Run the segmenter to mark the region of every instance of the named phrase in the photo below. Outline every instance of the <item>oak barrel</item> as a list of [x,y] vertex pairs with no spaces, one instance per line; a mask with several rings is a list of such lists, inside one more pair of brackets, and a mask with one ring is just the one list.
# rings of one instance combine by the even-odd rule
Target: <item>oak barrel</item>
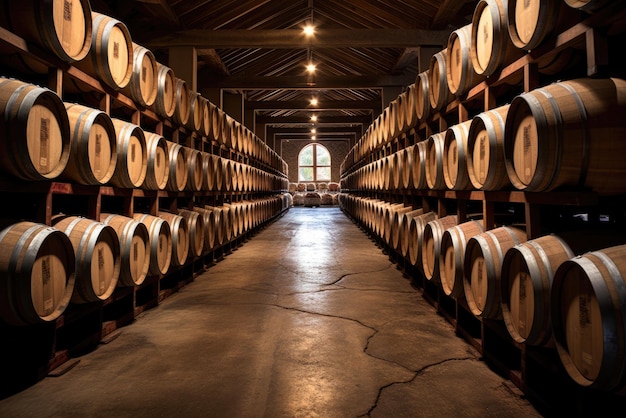
[[75,269],[76,273],[74,291],[70,301],[77,303],[99,302],[108,299],[112,294],[118,282],[121,267],[120,250],[120,244],[116,232],[112,227],[90,219],[76,216],[56,215],[52,217],[52,226],[64,232],[69,238],[72,243],[76,260]]
[[179,126],[184,127],[187,123],[190,117],[191,107],[191,91],[190,91],[186,81],[175,76],[174,86],[175,92],[175,108],[171,119]]
[[189,172],[188,167],[187,148],[171,141],[166,141],[168,148],[169,160],[168,165],[169,169],[168,182],[167,180],[166,190],[177,192],[183,191],[185,188],[187,183]]
[[409,222],[409,230],[406,238],[408,241],[408,255],[411,265],[416,266],[421,272],[422,266],[422,248],[423,250],[422,241],[424,228],[427,223],[438,218],[437,214],[433,212],[428,212],[421,215],[411,218]]
[[518,0],[508,0],[508,16],[507,16],[509,36],[513,43],[516,47],[524,50],[532,50],[541,45],[544,41],[554,34],[557,34],[566,28],[562,22],[568,21],[567,27],[571,27],[575,22],[576,17],[572,9],[567,7],[564,1]]
[[147,159],[146,140],[144,131],[137,125],[114,118],[112,120],[115,128],[117,140],[117,160],[114,173],[110,181],[112,185],[123,188],[140,188],[144,181],[147,173]]
[[203,163],[202,153],[199,151],[185,146],[185,151],[187,159],[187,163],[188,173],[185,189],[191,191],[198,191],[202,190],[204,180]]
[[60,97],[50,90],[17,80],[0,78],[0,166],[3,171],[24,180],[50,180],[60,176],[68,163],[71,142],[69,121],[66,109]]
[[440,132],[432,135],[427,139],[425,152],[426,156],[425,164],[426,182],[429,188],[435,190],[441,190],[446,188],[443,169],[443,155],[445,136],[445,132]]
[[147,157],[147,165],[146,176],[143,183],[142,188],[150,190],[165,190],[169,176],[169,153],[167,143],[165,138],[157,133],[145,132]]
[[485,318],[501,318],[501,272],[503,257],[510,248],[527,240],[525,230],[515,227],[502,226],[474,236],[467,241],[464,263],[464,292],[470,310],[475,316]]
[[154,103],[149,107],[156,113],[161,116],[167,118],[171,118],[176,110],[176,77],[173,70],[169,67],[157,62],[157,93]]
[[136,102],[140,107],[148,107],[154,104],[157,97],[158,89],[158,67],[156,59],[153,53],[147,48],[133,42],[133,50],[132,71],[129,83],[121,90]]
[[92,42],[92,32],[93,26],[91,6],[88,0],[51,0],[47,1],[27,0],[10,0],[4,2],[6,15],[0,19],[1,26],[6,25],[7,29],[27,40],[35,43],[51,52],[65,62],[71,63],[81,60],[86,57],[90,50]]
[[213,250],[216,246],[216,225],[215,212],[204,207],[194,206],[192,210],[198,213],[202,216],[203,220],[204,230],[204,249],[208,251]]
[[469,120],[449,127],[445,132],[444,137],[442,161],[443,167],[443,176],[445,185],[448,189],[455,190],[467,190],[472,188],[468,171],[468,139],[471,120]]
[[412,180],[413,188],[417,190],[424,190],[428,188],[426,173],[426,151],[427,141],[421,141],[416,143],[412,149],[412,153],[411,157],[412,161]]
[[440,279],[439,275],[440,267],[439,258],[440,260],[442,235],[449,228],[458,224],[458,215],[447,215],[428,222],[424,227],[422,239],[422,253],[421,260],[424,277],[428,280],[439,283]]
[[510,107],[508,104],[479,114],[472,119],[468,134],[468,145],[467,152],[468,162],[467,167],[470,180],[475,189],[491,191],[503,189],[510,184],[506,169],[504,153],[504,143],[505,121]]
[[449,88],[447,78],[447,71],[448,49],[444,47],[444,49],[434,54],[431,58],[428,72],[429,76],[429,90],[428,90],[430,106],[434,110],[440,111],[446,107],[454,98]]
[[552,327],[558,353],[562,363],[570,377],[579,385],[605,391],[612,391],[622,389],[626,382],[626,245],[620,245],[586,253],[563,262],[556,271],[552,285],[551,300]]
[[415,81],[416,97],[415,107],[417,118],[417,125],[421,121],[426,119],[430,116],[431,110],[429,94],[430,87],[429,84],[429,69],[418,74]]
[[504,148],[508,177],[516,188],[527,191],[549,191],[561,187],[571,187],[589,189],[603,195],[618,194],[626,191],[626,166],[623,162],[623,157],[626,153],[626,141],[614,141],[626,134],[626,81],[619,79],[599,79],[583,78],[556,83],[518,96],[513,99],[506,119]]
[[111,118],[104,112],[77,104],[66,103],[65,105],[70,123],[71,145],[69,159],[61,177],[81,184],[92,185],[99,185],[107,183],[114,174],[117,162],[117,134]]
[[464,290],[463,285],[464,267],[464,263],[467,241],[474,236],[484,232],[484,228],[482,220],[470,220],[451,227],[444,231],[441,239],[439,261],[439,274],[443,291],[447,295],[452,297],[458,300],[463,297]]
[[172,240],[172,250],[171,265],[178,267],[184,265],[190,252],[190,238],[187,220],[183,216],[165,211],[160,211],[158,215],[168,223],[170,228]]
[[85,58],[75,63],[78,68],[97,78],[106,85],[114,90],[121,90],[129,84],[133,71],[133,44],[129,30],[124,23],[110,16],[92,11],[92,22],[93,30],[91,47]]
[[148,230],[150,246],[150,259],[148,273],[152,276],[163,276],[169,269],[172,258],[172,236],[170,227],[167,221],[160,217],[147,214],[136,213],[133,217],[135,220],[144,224]]
[[503,258],[501,281],[501,301],[503,318],[509,333],[515,341],[529,345],[546,345],[552,335],[552,325],[550,319],[550,295],[553,278],[556,271],[561,264],[575,255],[569,245],[558,236],[554,234],[536,238],[517,245],[508,250]]
[[67,308],[75,286],[75,256],[73,246],[67,235],[55,228],[32,222],[19,222],[8,226],[0,231],[0,320],[6,324],[14,326],[51,322],[58,318]]
[[399,228],[398,237],[399,242],[398,245],[398,249],[404,258],[408,258],[409,248],[410,232],[409,232],[411,220],[413,218],[424,214],[424,210],[421,208],[419,208],[401,215],[398,220],[398,230]]
[[119,240],[120,246],[121,267],[118,282],[118,286],[135,286],[143,283],[147,275],[150,263],[150,239],[148,230],[144,224],[126,216],[115,214],[105,213],[101,213],[101,221],[106,225],[113,227],[117,234]]
[[472,88],[484,80],[485,76],[477,74],[474,69],[471,57],[471,43],[472,25],[471,23],[452,32],[448,38],[447,49],[448,51],[446,65],[446,73],[448,88],[453,95],[460,96],[466,93]]
[[204,217],[197,211],[185,209],[178,209],[178,214],[186,219],[189,238],[189,254],[193,257],[198,257],[202,255],[205,247],[205,232]]
[[508,0],[480,0],[476,6],[472,19],[471,49],[470,53],[474,70],[478,75],[492,76],[496,71],[512,62],[523,55],[523,51],[513,45],[508,32]]

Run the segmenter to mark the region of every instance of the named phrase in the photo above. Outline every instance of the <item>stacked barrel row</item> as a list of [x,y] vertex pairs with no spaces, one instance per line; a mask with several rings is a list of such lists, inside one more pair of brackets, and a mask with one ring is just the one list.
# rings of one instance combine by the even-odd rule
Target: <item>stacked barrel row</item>
[[563,364],[574,381],[582,385],[608,391],[623,389],[626,384],[626,328],[623,323],[626,312],[626,248],[621,237],[602,231],[574,231],[528,239],[524,227],[513,225],[500,226],[486,231],[480,218],[459,220],[458,215],[438,216],[435,212],[378,199],[340,194],[340,206],[387,246],[402,256],[428,280],[440,287],[445,294],[467,305],[474,316],[485,319],[503,320],[512,339],[520,343],[533,346],[556,347]]
[[[484,324],[503,323],[514,343],[556,350],[565,370],[578,385],[615,393],[626,387],[626,293],[625,238],[608,231],[591,231],[580,226],[565,233],[563,224],[552,234],[549,226],[536,224],[530,229],[539,236],[527,236],[527,225],[506,224],[496,213],[496,222],[485,226],[482,214],[467,214],[460,204],[458,213],[450,211],[454,195],[466,199],[469,194],[420,193],[424,191],[512,191],[537,192],[523,210],[535,211],[549,192],[564,190],[601,195],[607,202],[626,193],[625,171],[619,160],[626,150],[618,138],[626,134],[626,82],[620,78],[577,76],[586,70],[578,48],[548,48],[558,34],[579,26],[586,13],[620,11],[620,2],[505,1],[480,0],[477,5],[471,24],[452,32],[447,47],[432,57],[429,68],[382,112],[344,159],[342,166],[340,206],[437,293],[442,300],[452,300],[457,312],[467,310]],[[495,79],[521,57],[532,64],[530,74],[506,70],[499,86],[508,99],[471,105]],[[522,93],[524,77],[534,80],[559,80]],[[491,194],[472,194],[489,206]],[[471,112],[463,121],[463,112],[454,115],[458,105]],[[430,211],[435,196],[440,210]]]
[[[582,20],[586,15],[575,9],[581,8],[586,11],[594,11],[611,2],[565,2],[558,0],[545,1],[481,0],[476,6],[471,23],[452,32],[444,49],[431,57],[429,68],[418,75],[414,83],[408,86],[403,93],[393,100],[374,121],[342,162],[342,171],[349,171],[352,167],[370,159],[372,154],[405,133],[427,121],[435,114],[446,110],[446,106],[457,98],[463,100],[471,89],[490,77],[495,76],[507,65],[525,55],[531,62],[535,62],[542,73],[557,74],[582,61],[575,48],[566,48],[534,59],[527,51],[542,47],[558,33]],[[509,78],[507,82],[514,85],[520,83],[522,75]]]
[[342,190],[405,190],[414,189],[437,190],[497,190],[513,188],[524,191],[543,192],[566,188],[581,190],[590,190],[603,195],[614,195],[626,192],[626,170],[620,158],[626,150],[626,144],[614,138],[626,135],[626,120],[620,116],[626,113],[626,81],[617,78],[601,79],[584,78],[560,82],[519,95],[511,103],[479,114],[468,121],[461,122],[397,152],[365,164],[361,164],[342,174]]
[[266,191],[286,189],[285,178],[243,163],[224,158],[169,141],[154,132],[147,132],[137,125],[108,116],[105,112],[75,103],[65,103],[52,91],[13,79],[0,78],[0,113],[5,116],[0,126],[0,148],[2,152],[2,170],[11,175],[24,180],[47,180],[60,179],[87,185],[110,185],[122,188],[141,188],[151,190],[181,191],[185,190]]
[[51,226],[26,221],[10,224],[0,231],[0,254],[0,278],[1,322],[11,325],[22,325],[53,321],[61,315],[70,303],[100,302],[109,298],[117,287],[140,286],[148,276],[162,276],[193,259],[215,250],[262,224],[288,208],[288,199],[284,196],[272,197],[215,206],[196,206],[173,213],[163,211],[156,216],[138,213],[131,217],[102,213],[100,221],[77,216],[55,215]]
[[[8,13],[0,18],[2,26],[47,50],[65,62],[73,65],[104,86],[126,96],[132,100],[137,109],[153,111],[160,120],[167,120],[174,128],[217,143],[269,166],[281,173],[287,172],[285,162],[250,130],[200,94],[191,90],[185,80],[176,76],[171,68],[157,61],[150,50],[133,42],[128,29],[124,23],[109,16],[92,11],[88,0],[69,2],[60,0],[42,2],[28,1],[31,7],[12,1],[2,1],[2,5]],[[18,52],[0,50],[3,57],[3,64],[22,73],[48,74],[49,68],[40,61]],[[66,75],[63,81],[64,93],[93,93],[94,86],[78,78],[73,78]]]

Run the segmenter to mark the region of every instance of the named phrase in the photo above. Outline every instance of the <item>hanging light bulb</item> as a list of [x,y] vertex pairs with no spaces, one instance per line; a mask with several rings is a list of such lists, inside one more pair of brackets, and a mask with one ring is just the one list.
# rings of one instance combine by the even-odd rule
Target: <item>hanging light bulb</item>
[[303,31],[303,32],[306,36],[310,36],[314,35],[315,31],[314,25],[308,24],[304,26]]
[[317,121],[317,117],[316,115],[312,115],[310,119],[312,122],[316,122]]
[[310,102],[311,105],[316,106],[318,103],[318,99],[314,97],[314,98],[311,99]]

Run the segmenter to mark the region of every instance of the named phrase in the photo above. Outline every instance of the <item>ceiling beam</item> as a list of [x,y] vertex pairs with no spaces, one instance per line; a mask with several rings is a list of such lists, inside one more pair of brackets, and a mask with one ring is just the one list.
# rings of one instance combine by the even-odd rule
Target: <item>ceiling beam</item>
[[320,49],[327,48],[410,48],[425,45],[445,45],[450,35],[450,30],[441,30],[435,31],[419,29],[321,29],[311,38],[306,38],[300,29],[281,29],[279,30],[187,30],[173,32],[163,36],[149,37],[142,42],[146,47],[155,49],[184,46],[190,46],[198,48],[213,48],[217,49],[246,48],[295,49],[310,48]]
[[319,89],[371,89],[387,87],[406,86],[415,82],[415,74],[359,76],[246,76],[217,77],[208,73],[202,73],[197,76],[203,87],[216,88],[223,88],[259,90],[268,90],[283,89],[296,90]]
[[298,125],[307,124],[315,124],[316,126],[325,125],[339,125],[343,126],[347,124],[354,124],[369,125],[372,120],[372,116],[319,116],[315,122],[312,122],[309,117],[303,116],[259,116],[256,117],[257,123],[263,123],[268,125],[275,124],[287,125],[290,124]]
[[320,100],[316,106],[312,106],[308,100],[270,100],[266,101],[245,101],[245,108],[249,110],[283,110],[287,109],[294,110],[334,110],[357,109],[380,109],[382,105],[380,100],[326,100],[328,101]]
[[[357,132],[360,132],[360,128],[352,127],[328,127],[324,128],[319,126],[316,130],[316,135],[342,135],[353,134]],[[267,132],[271,132],[277,135],[311,135],[311,128],[292,128],[270,127]]]

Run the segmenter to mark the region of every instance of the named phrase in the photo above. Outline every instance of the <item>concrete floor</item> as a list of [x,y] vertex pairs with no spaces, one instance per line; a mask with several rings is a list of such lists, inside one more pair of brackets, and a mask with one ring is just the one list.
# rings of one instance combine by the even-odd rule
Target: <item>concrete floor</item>
[[47,377],[32,386],[0,401],[0,417],[403,417],[526,417],[541,416],[512,385],[487,367],[473,348],[455,334],[451,325],[445,321],[366,235],[337,208],[296,208],[263,230],[195,280],[124,328],[118,338],[81,357],[78,365],[61,377]]

